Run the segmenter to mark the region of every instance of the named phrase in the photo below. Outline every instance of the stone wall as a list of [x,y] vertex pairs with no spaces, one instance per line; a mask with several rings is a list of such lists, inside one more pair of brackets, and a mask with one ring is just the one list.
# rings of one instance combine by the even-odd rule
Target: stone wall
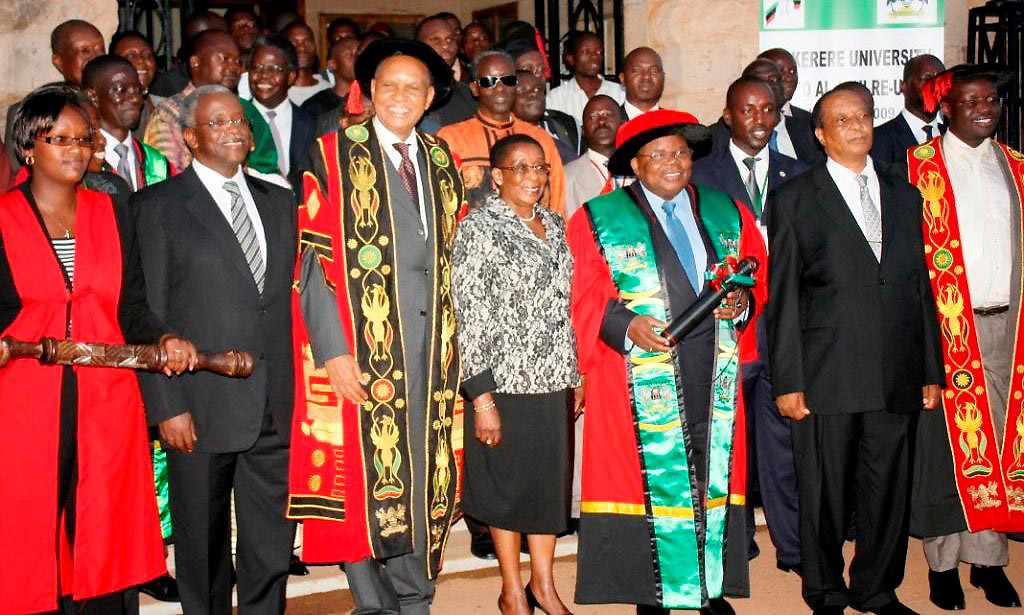
[[5,120],[7,108],[35,87],[62,78],[51,63],[50,34],[54,27],[62,22],[72,18],[82,19],[95,25],[107,40],[117,30],[117,0],[0,0],[0,75],[4,76],[0,90],[0,123]]

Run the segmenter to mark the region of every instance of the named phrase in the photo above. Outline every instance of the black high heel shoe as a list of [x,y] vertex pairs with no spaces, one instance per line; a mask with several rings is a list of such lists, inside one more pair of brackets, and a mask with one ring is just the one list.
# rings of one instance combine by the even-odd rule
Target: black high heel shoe
[[[536,598],[529,584],[527,584],[524,588],[528,605],[533,609],[538,609],[547,615],[550,615],[540,604]],[[569,611],[565,611],[560,615],[574,615]]]

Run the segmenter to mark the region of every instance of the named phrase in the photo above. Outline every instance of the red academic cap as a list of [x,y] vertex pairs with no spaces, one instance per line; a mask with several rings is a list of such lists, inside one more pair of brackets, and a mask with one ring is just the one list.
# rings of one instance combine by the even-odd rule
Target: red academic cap
[[640,149],[652,140],[669,135],[682,135],[686,140],[688,145],[694,153],[694,159],[706,154],[710,142],[710,130],[698,122],[696,117],[687,112],[665,109],[661,109],[644,113],[624,123],[620,126],[616,136],[616,149],[609,159],[608,168],[612,175],[627,176],[634,176],[630,163]]

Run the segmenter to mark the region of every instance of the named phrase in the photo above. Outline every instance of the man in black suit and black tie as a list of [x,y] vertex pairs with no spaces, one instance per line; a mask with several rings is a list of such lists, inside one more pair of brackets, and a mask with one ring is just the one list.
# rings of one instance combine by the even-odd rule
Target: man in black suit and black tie
[[249,65],[250,83],[254,105],[270,127],[276,149],[280,174],[289,180],[293,187],[300,192],[299,180],[301,176],[300,166],[307,150],[313,143],[316,118],[289,100],[287,91],[296,82],[298,66],[297,53],[293,45],[283,35],[273,34],[257,39]]
[[923,54],[912,58],[905,64],[900,88],[904,99],[904,108],[899,115],[875,128],[871,157],[877,163],[885,166],[895,163],[905,163],[908,148],[927,142],[940,133],[945,133],[945,126],[938,114],[938,108],[930,112],[925,111],[921,93],[923,85],[937,74],[945,70],[943,63],[935,55]]
[[[803,598],[817,615],[839,615],[848,606],[883,615],[913,614],[895,595],[903,578],[908,540],[910,471],[918,412],[937,408],[944,376],[936,314],[924,256],[921,222],[922,202],[919,193],[903,179],[876,166],[868,155],[872,139],[872,113],[866,100],[855,92],[834,89],[816,103],[812,119],[829,159],[772,192],[767,203],[770,247],[770,300],[766,307],[773,387],[780,413],[792,420],[798,480]],[[844,579],[843,545],[848,514],[856,505],[857,539],[848,589]]]
[[[769,192],[808,168],[805,164],[768,148],[768,142],[779,117],[772,88],[767,83],[752,77],[740,77],[728,88],[723,118],[731,133],[729,145],[693,163],[693,182],[723,191],[749,209],[764,230],[763,204]],[[797,484],[793,456],[790,423],[779,415],[772,395],[766,337],[762,322],[757,325],[758,359],[742,366],[743,383],[748,425],[748,460],[752,475],[758,482],[768,528],[775,548],[778,567],[783,570],[799,569],[800,559]],[[748,534],[753,541],[754,520],[752,507],[748,507]],[[752,551],[756,553],[756,545],[751,544]]]
[[296,252],[296,210],[290,191],[246,175],[241,168],[253,141],[238,97],[221,85],[200,86],[184,100],[185,140],[194,157],[191,166],[179,175],[144,189],[132,198],[139,211],[138,229],[149,304],[168,325],[204,350],[239,349],[249,352],[255,361],[252,375],[245,379],[230,379],[202,372],[173,380],[144,374],[141,381],[150,422],[157,424],[168,454],[177,577],[184,614],[230,614],[232,609],[230,497],[234,490],[237,525],[236,559],[238,602],[240,613],[283,614],[294,525],[285,519],[293,388],[290,292]]

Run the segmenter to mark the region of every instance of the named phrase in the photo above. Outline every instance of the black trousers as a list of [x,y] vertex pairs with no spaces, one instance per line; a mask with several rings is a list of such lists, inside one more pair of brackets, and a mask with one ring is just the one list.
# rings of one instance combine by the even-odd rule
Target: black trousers
[[285,592],[295,525],[284,517],[288,484],[288,448],[278,437],[269,411],[265,416],[260,435],[251,449],[237,453],[182,453],[168,449],[171,512],[174,528],[176,573],[184,614],[230,615],[232,611],[230,499],[233,489],[237,527],[236,559],[239,612],[266,615],[282,614],[285,609]]
[[[770,537],[775,548],[778,564],[790,567],[800,564],[799,516],[797,480],[793,448],[791,421],[780,415],[773,397],[768,362],[761,360],[743,364],[743,390],[748,426],[748,461],[750,481],[756,480]],[[753,506],[748,506],[748,532],[753,542]],[[765,350],[760,356],[768,356]]]
[[[792,423],[800,499],[800,530],[803,597],[811,608],[833,606],[872,610],[882,607],[896,599],[895,590],[903,580],[908,541],[910,477],[917,413],[899,414],[881,411],[841,415],[821,415],[813,413],[804,420]],[[845,564],[842,551],[848,514],[856,504],[857,534],[854,557],[850,567],[850,586],[848,590],[844,580]]]

